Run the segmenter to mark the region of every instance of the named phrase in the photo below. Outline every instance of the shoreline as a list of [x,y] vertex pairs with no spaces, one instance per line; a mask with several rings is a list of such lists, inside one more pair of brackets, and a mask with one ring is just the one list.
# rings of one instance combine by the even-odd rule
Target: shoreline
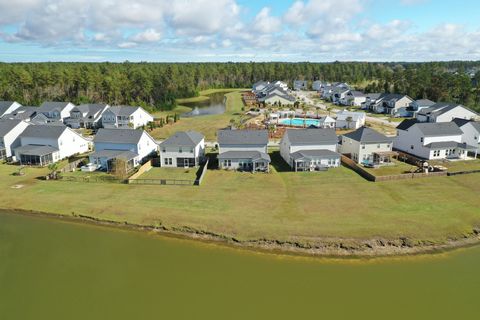
[[480,245],[480,229],[474,228],[469,234],[462,237],[449,239],[440,243],[434,243],[430,241],[418,241],[405,238],[391,239],[365,239],[325,238],[313,243],[304,243],[271,239],[239,240],[233,237],[202,230],[198,230],[187,226],[179,227],[172,227],[132,224],[127,221],[123,222],[102,219],[91,216],[79,214],[66,215],[30,210],[0,208],[0,212],[63,220],[69,222],[80,223],[141,232],[151,232],[157,235],[169,237],[222,245],[229,247],[271,254],[277,254],[297,256],[315,257],[319,258],[354,259],[393,258],[397,257],[444,253],[458,249]]

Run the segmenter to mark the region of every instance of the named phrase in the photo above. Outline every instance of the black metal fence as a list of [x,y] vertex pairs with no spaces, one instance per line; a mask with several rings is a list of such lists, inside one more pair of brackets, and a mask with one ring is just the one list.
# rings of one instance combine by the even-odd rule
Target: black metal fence
[[58,177],[59,182],[60,181],[72,182],[91,183],[107,183],[124,184],[128,182],[128,180],[116,178],[117,177],[101,176],[94,176],[96,175],[82,177],[72,176],[64,176],[62,175]]

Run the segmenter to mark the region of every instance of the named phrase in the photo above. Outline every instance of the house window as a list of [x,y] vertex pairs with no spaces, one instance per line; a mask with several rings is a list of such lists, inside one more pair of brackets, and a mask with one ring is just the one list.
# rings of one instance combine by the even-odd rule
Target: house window
[[164,161],[165,165],[172,165],[173,163],[172,158],[165,158]]
[[379,150],[381,148],[381,144],[378,144],[377,147]]
[[365,144],[362,144],[362,149],[365,149],[366,148]]
[[440,155],[440,150],[435,150],[433,154],[434,157],[439,157]]
[[181,147],[179,149],[179,153],[182,153],[183,151]]
[[423,143],[424,142],[424,138],[423,137],[419,140]]
[[414,150],[414,145],[411,145],[411,150]]
[[162,149],[163,154],[164,153],[166,152],[166,148],[164,146]]

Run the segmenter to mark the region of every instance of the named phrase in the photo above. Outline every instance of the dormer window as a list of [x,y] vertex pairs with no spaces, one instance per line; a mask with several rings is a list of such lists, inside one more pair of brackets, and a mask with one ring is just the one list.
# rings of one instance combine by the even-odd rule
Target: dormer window
[[424,138],[423,137],[419,140],[423,143],[424,142]]

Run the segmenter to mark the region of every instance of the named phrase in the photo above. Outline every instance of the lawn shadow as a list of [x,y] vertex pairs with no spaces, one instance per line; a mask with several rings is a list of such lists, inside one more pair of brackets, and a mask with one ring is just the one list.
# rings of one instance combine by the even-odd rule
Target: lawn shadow
[[271,164],[276,171],[279,172],[290,172],[292,171],[290,167],[281,156],[279,151],[274,151],[270,153],[271,159]]

